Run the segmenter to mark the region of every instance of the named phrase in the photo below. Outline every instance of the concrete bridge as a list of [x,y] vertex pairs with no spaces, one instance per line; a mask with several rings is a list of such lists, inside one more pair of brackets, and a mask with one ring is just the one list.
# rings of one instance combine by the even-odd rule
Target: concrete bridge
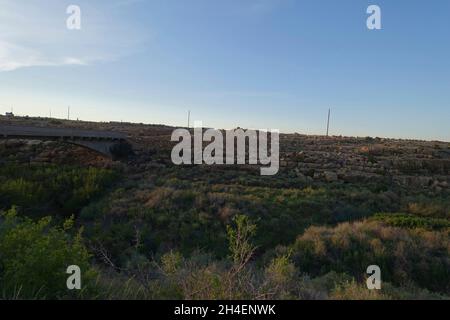
[[0,139],[12,139],[47,140],[57,140],[81,146],[92,150],[112,158],[126,155],[125,153],[131,152],[131,147],[126,140],[126,135],[121,133],[106,131],[86,130],[67,128],[38,127],[34,126],[21,126],[0,124]]

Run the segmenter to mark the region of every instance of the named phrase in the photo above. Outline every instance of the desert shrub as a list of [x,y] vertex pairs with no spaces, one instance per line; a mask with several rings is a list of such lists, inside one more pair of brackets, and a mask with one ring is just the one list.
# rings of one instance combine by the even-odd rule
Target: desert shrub
[[95,292],[89,296],[89,299],[96,300],[146,300],[155,298],[142,284],[133,277],[132,277],[109,270],[103,270],[95,279]]
[[[382,290],[369,291],[365,285],[365,275],[359,278],[343,273],[332,271],[313,278],[303,273],[293,262],[297,258],[295,250],[280,246],[266,264],[255,263],[255,247],[252,241],[256,227],[247,216],[237,215],[227,227],[229,248],[229,255],[223,259],[217,259],[213,255],[196,251],[184,257],[179,251],[169,251],[151,260],[139,254],[134,254],[124,268],[102,273],[97,282],[99,294],[94,297],[104,299],[246,299],[415,299],[440,299],[446,297],[410,285],[397,287],[386,281],[383,274]],[[295,259],[290,259],[293,252]]]
[[37,216],[41,216],[50,212],[67,217],[79,211],[84,206],[99,195],[117,179],[117,174],[111,170],[95,168],[61,167],[50,165],[24,165],[20,166],[11,164],[0,167],[0,209],[6,209],[14,205],[21,207],[28,214]]
[[435,230],[450,228],[450,221],[447,219],[432,218],[424,217],[420,217],[408,214],[400,213],[381,213],[376,215],[372,218],[377,221],[380,221],[388,225],[396,227],[411,228],[421,228]]
[[445,218],[450,219],[450,197],[430,198],[425,198],[421,196],[415,199],[411,199],[405,206],[404,211],[418,216],[426,217]]
[[228,225],[227,230],[231,259],[238,269],[242,265],[247,264],[253,255],[256,248],[253,245],[250,240],[256,233],[256,225],[251,222],[247,216],[243,215],[236,215],[233,219],[235,226]]
[[219,254],[226,252],[226,238],[224,225],[208,213],[192,207],[193,203],[200,195],[189,191],[158,187],[150,191],[138,189],[129,190],[122,194],[114,192],[97,202],[92,203],[81,211],[80,220],[85,226],[85,234],[94,248],[102,246],[102,250],[106,251],[117,266],[123,267],[138,245],[138,253],[148,256],[174,249],[180,250],[183,254],[190,254],[198,248],[206,248]]
[[412,283],[420,287],[435,291],[448,293],[450,284],[449,245],[448,229],[438,232],[419,229],[410,230],[391,227],[375,221],[365,221],[354,223],[343,223],[334,228],[324,227],[311,227],[301,236],[297,240],[293,246],[293,260],[302,272],[306,272],[314,276],[319,276],[334,271],[351,275],[358,279],[362,279],[368,266],[374,264],[380,266],[383,279],[396,285],[406,285]]
[[333,289],[328,293],[328,298],[334,300],[434,300],[449,299],[447,297],[421,289],[409,286],[410,287],[396,287],[389,283],[383,282],[381,290],[368,290],[365,283],[358,282],[354,279],[343,282],[337,283]]
[[198,251],[191,253],[188,258],[184,258],[178,251],[170,251],[151,262],[145,259],[139,261],[132,267],[126,268],[132,278],[140,281],[144,292],[148,293],[152,298],[163,299],[238,299],[251,298],[251,286],[254,282],[252,278],[252,273],[249,267],[250,260],[255,249],[250,242],[250,238],[254,231],[255,227],[245,216],[237,216],[234,225],[228,228],[230,248],[230,259],[214,260],[212,256]]
[[233,218],[232,223],[227,226],[227,231],[229,246],[229,256],[221,260],[214,260],[212,256],[194,252],[189,258],[184,258],[177,252],[169,252],[161,257],[159,264],[160,276],[158,280],[151,282],[150,287],[158,289],[160,294],[165,297],[189,299],[292,299],[300,297],[301,283],[297,270],[288,255],[281,255],[274,258],[266,267],[259,268],[251,261],[254,257],[255,247],[252,241],[257,226],[246,216],[238,215]]
[[294,299],[299,298],[300,284],[300,279],[299,272],[291,260],[289,253],[284,255],[281,255],[274,258],[265,269],[264,274],[264,282],[261,286],[260,293],[266,298],[289,299]]
[[433,292],[428,291],[430,290],[420,288],[410,285],[403,287],[396,287],[389,283],[384,283],[381,290],[384,295],[388,295],[389,299],[400,300],[448,300],[450,297],[443,295]]
[[[82,243],[81,233],[77,233],[75,237],[69,237],[65,231],[59,227],[51,226],[51,219],[47,217],[35,222],[27,218],[19,218],[14,208],[1,215],[0,220],[0,282],[1,294],[6,298],[36,299],[45,298],[49,299],[58,298],[79,297],[90,294],[92,290],[91,282],[94,273],[89,264],[89,255]],[[66,270],[69,265],[78,265],[82,271],[82,291],[69,291],[66,286],[67,275]],[[65,224],[65,229],[69,228],[73,222],[69,220]]]
[[162,299],[218,299],[251,298],[250,288],[252,282],[252,273],[248,267],[250,259],[254,251],[254,247],[249,242],[255,228],[249,221],[247,217],[237,216],[234,225],[228,229],[230,248],[230,259],[220,260],[214,260],[212,256],[197,251],[190,254],[189,258],[184,258],[178,251],[169,251],[158,259],[151,262],[145,259],[136,262],[134,266],[126,268],[132,278],[138,280],[141,285],[142,291],[147,293],[147,297]]
[[23,178],[19,178],[15,179],[9,179],[4,181],[0,186],[0,203],[4,204],[5,208],[14,204],[19,204],[23,206],[28,207],[35,205],[40,202],[45,192],[42,186],[38,183],[26,180]]
[[369,290],[362,284],[358,283],[354,280],[342,284],[338,284],[330,293],[329,298],[333,300],[388,300],[389,296],[385,294],[380,290]]
[[[369,216],[378,210],[396,207],[397,203],[384,193],[377,193],[364,189],[356,189],[351,187],[332,189],[310,187],[298,189],[292,188],[255,187],[232,184],[208,184],[203,181],[192,181],[170,178],[165,181],[158,182],[159,186],[148,189],[131,189],[122,195],[112,194],[102,201],[106,206],[92,204],[82,210],[83,222],[96,222],[89,225],[86,230],[89,235],[99,232],[111,239],[107,234],[113,231],[115,223],[127,226],[146,225],[147,231],[140,232],[144,239],[145,250],[149,253],[160,250],[164,252],[171,249],[178,249],[184,254],[188,254],[200,248],[213,253],[219,258],[223,258],[227,253],[226,226],[238,212],[249,217],[258,223],[258,230],[254,237],[254,243],[263,251],[273,248],[278,245],[288,245],[294,241],[298,235],[311,225],[329,224],[358,219]],[[120,251],[128,244],[132,242],[132,238],[120,238],[122,243]],[[131,232],[126,232],[131,237],[135,237]],[[96,230],[91,234],[94,225]]]

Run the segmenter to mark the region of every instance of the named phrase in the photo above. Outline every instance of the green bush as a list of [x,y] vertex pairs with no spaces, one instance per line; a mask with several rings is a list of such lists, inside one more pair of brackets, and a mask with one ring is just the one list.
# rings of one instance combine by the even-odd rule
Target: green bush
[[[92,288],[90,282],[94,274],[89,265],[89,255],[82,243],[80,232],[73,239],[67,235],[64,229],[50,226],[51,218],[47,217],[35,222],[27,218],[19,218],[14,208],[0,215],[0,286],[1,290],[0,295],[8,299],[16,298],[23,299],[36,299],[45,298],[49,299],[78,297],[89,293]],[[68,291],[66,284],[67,277],[66,270],[69,265],[76,265],[81,268],[82,276],[82,291]],[[65,228],[69,228],[73,221],[68,220],[65,224]]]
[[41,216],[45,213],[54,212],[65,217],[75,214],[84,206],[99,195],[117,179],[117,174],[110,170],[91,167],[85,168],[45,165],[22,165],[22,166],[10,164],[0,167],[0,209],[7,209],[14,205],[21,207],[30,215],[37,216]]
[[302,272],[306,272],[314,276],[319,276],[332,271],[349,274],[361,281],[365,276],[366,268],[370,265],[377,265],[381,268],[383,281],[387,281],[399,286],[408,285],[412,283],[419,287],[448,294],[450,290],[450,262],[448,258],[450,249],[449,230],[435,231],[429,231],[421,229],[404,229],[387,226],[377,221],[365,221],[354,223],[343,223],[334,228],[324,227],[311,227],[301,236],[297,240],[293,246],[293,260]]
[[398,213],[381,213],[376,215],[372,218],[377,221],[380,221],[388,225],[396,227],[409,228],[421,228],[433,230],[439,230],[443,229],[450,228],[450,222],[448,219],[444,219],[425,217],[420,217],[408,214]]

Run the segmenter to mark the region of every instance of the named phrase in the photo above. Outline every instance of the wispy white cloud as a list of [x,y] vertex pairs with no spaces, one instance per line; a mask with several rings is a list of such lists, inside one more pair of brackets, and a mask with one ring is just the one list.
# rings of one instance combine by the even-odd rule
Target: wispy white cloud
[[82,30],[68,30],[65,23],[68,16],[66,12],[66,6],[57,0],[26,1],[8,0],[0,0],[0,71],[10,71],[30,67],[50,67],[74,65],[85,66],[100,62],[115,60],[136,50],[147,38],[129,23],[117,18],[117,10],[113,10],[111,4],[124,5],[131,4],[139,0],[118,0],[114,2],[106,1],[95,2],[95,7],[90,1],[84,0],[76,1],[82,11]]
[[37,50],[27,47],[23,47],[3,41],[0,41],[0,71],[12,71],[20,68],[31,67],[56,66],[79,65],[88,65],[89,62],[76,57],[62,57],[49,59],[42,55],[42,53]]

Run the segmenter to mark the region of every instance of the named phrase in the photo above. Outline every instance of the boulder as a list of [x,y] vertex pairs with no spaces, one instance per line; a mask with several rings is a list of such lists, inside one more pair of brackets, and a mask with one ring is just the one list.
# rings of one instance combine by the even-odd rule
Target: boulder
[[332,171],[325,171],[324,173],[324,177],[327,182],[334,182],[338,181],[338,177],[337,173],[336,173]]

